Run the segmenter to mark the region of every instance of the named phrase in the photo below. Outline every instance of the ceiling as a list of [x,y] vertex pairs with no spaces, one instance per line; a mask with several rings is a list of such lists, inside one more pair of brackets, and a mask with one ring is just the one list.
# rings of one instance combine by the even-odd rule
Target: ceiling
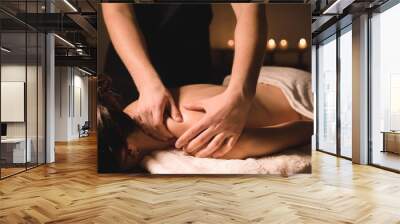
[[331,35],[338,29],[340,29],[347,24],[351,23],[352,18],[359,16],[361,14],[374,9],[387,2],[389,0],[310,0],[313,5],[313,22],[312,26],[313,40],[314,42],[324,38]]
[[[45,0],[0,0],[0,25],[2,33],[1,37],[3,46],[12,51],[8,53],[2,52],[2,60],[6,60],[15,62],[20,61],[25,62],[25,57],[29,58],[35,58],[38,51],[43,48],[42,43],[38,46],[36,38],[40,33],[48,32],[55,33],[62,38],[55,38],[55,42],[56,64],[75,66],[82,64],[87,68],[94,71],[96,67],[97,23],[97,15],[98,5],[96,0],[47,0],[47,5]],[[66,43],[66,41],[74,45]],[[42,39],[38,40],[44,40],[42,35]]]
[[[97,15],[98,7],[97,0],[47,0],[47,6],[44,0],[0,0],[0,26],[3,32],[2,39],[2,45],[13,50],[8,56],[10,59],[13,54],[17,58],[28,53],[28,57],[36,52],[36,48],[35,41],[32,42],[29,36],[25,41],[25,31],[53,32],[58,34],[62,39],[58,38],[55,39],[56,49],[56,53],[59,63],[64,64],[72,63],[76,65],[80,61],[86,65],[90,64],[91,69],[95,70],[96,53],[97,43]],[[345,14],[356,13],[372,6],[381,4],[387,0],[270,0],[269,3],[307,3],[312,5],[313,23],[313,36],[318,35],[333,24]],[[346,1],[352,3],[343,8],[344,14],[340,15],[323,15],[323,12],[337,1]],[[64,39],[76,46],[73,48],[63,40]],[[29,45],[25,51],[26,40]],[[163,2],[155,0],[151,2]]]

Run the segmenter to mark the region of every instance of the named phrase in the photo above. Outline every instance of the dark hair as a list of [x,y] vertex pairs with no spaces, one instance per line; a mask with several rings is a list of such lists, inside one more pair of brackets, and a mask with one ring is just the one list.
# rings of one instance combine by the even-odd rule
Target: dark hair
[[127,141],[126,142],[128,136],[138,129],[137,125],[129,116],[124,113],[120,103],[120,97],[111,88],[111,79],[105,75],[99,75],[98,80],[97,95],[98,93],[97,114],[97,128],[98,142],[98,171],[102,173],[107,172],[117,172],[126,171],[128,168],[123,165],[124,159],[121,154],[124,154],[132,156],[132,152],[128,150]]

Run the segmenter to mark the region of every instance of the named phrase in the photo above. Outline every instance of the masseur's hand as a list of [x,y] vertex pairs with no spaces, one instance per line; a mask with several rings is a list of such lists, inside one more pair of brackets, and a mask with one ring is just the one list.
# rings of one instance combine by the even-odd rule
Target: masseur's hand
[[140,91],[140,95],[138,100],[132,103],[125,108],[124,111],[127,114],[139,124],[145,133],[157,139],[165,141],[171,140],[173,136],[169,130],[166,127],[164,120],[164,116],[169,112],[172,119],[178,122],[182,122],[182,117],[175,103],[173,98],[168,90],[161,84],[160,85],[149,87]]
[[251,99],[245,97],[241,94],[227,89],[222,94],[187,105],[183,105],[187,110],[206,111],[205,116],[184,133],[176,142],[175,146],[179,148],[183,147],[183,150],[188,153],[197,157],[212,157],[216,158],[221,157],[232,149],[239,138],[247,120],[248,113],[251,105]]

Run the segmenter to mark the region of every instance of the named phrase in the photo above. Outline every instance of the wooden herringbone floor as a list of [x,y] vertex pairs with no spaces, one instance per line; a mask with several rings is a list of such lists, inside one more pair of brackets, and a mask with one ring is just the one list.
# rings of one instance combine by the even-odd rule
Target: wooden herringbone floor
[[299,175],[287,178],[266,176],[217,176],[167,177],[138,177],[122,174],[114,174],[100,175],[96,173],[96,143],[94,138],[87,138],[81,141],[57,145],[57,163],[40,167],[10,178],[0,181],[0,223],[173,223],[323,223],[400,223],[400,175],[367,166],[352,165],[349,161],[316,152],[313,156],[313,175]]

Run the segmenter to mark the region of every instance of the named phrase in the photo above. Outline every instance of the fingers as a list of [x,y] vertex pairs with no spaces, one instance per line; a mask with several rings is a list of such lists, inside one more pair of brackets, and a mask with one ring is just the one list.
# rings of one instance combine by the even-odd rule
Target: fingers
[[126,114],[132,119],[137,120],[135,119],[139,116],[137,116],[137,112],[136,103],[134,102],[130,104],[123,109],[123,112]]
[[169,101],[171,113],[171,117],[176,121],[178,122],[182,122],[183,120],[182,116],[172,97],[169,97]]
[[197,152],[195,156],[198,157],[205,158],[203,157],[208,157],[211,155],[220,148],[223,144],[226,138],[226,137],[223,133],[219,133],[221,134],[216,135],[212,141],[208,144],[206,148]]
[[184,151],[190,154],[192,154],[196,153],[199,149],[204,148],[209,141],[214,137],[215,133],[214,129],[210,128],[208,128],[199,135],[190,141],[188,145],[185,148],[184,146]]
[[200,133],[207,128],[208,124],[209,123],[205,121],[207,120],[201,119],[198,123],[194,125],[189,129],[176,141],[175,146],[177,148],[181,148],[185,145],[187,145],[190,140],[191,140]]
[[233,136],[229,138],[226,145],[220,150],[216,152],[212,155],[212,157],[217,158],[219,158],[223,156],[231,150],[232,150],[232,149],[238,140],[240,138],[237,136]]
[[139,123],[143,131],[147,134],[157,139],[165,141],[171,140],[174,136],[167,128],[165,122],[166,108],[170,107],[171,117],[178,122],[183,120],[182,116],[177,107],[172,97],[168,91],[164,89],[156,92],[154,91],[148,93],[144,93],[140,95],[138,100],[128,105],[123,111]]

